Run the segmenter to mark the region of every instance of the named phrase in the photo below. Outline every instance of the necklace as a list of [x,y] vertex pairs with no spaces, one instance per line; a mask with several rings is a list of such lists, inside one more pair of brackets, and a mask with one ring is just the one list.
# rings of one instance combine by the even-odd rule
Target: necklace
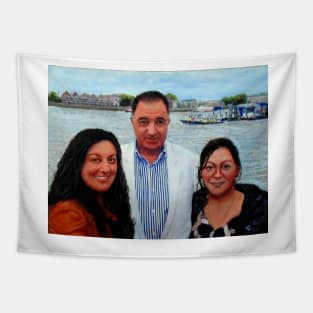
[[228,218],[229,212],[231,212],[232,211],[234,202],[236,198],[236,192],[234,192],[231,199],[228,203],[224,204],[221,206],[209,206],[210,202],[209,198],[208,201],[204,209],[204,214],[209,223],[215,229],[216,229],[223,226],[227,223],[229,219]]

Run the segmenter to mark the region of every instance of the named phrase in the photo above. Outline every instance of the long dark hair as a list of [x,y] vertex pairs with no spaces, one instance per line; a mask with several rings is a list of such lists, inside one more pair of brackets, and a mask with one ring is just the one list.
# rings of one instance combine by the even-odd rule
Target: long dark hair
[[221,137],[219,138],[213,139],[211,140],[206,144],[201,152],[200,157],[200,165],[198,169],[198,182],[201,187],[205,187],[201,178],[201,173],[203,169],[206,165],[208,160],[215,150],[219,149],[220,148],[224,148],[228,149],[232,156],[236,165],[238,166],[239,170],[239,176],[240,178],[241,170],[241,162],[239,156],[239,152],[237,148],[233,142],[229,139],[225,137]]
[[117,172],[116,177],[112,185],[102,196],[107,209],[111,211],[118,219],[118,223],[112,226],[113,237],[120,238],[133,238],[134,232],[134,227],[130,215],[130,208],[128,190],[126,179],[122,165],[121,154],[121,149],[118,141],[113,133],[100,129],[85,129],[78,133],[70,142],[57,166],[57,170],[50,188],[48,199],[49,206],[54,204],[62,200],[67,200],[71,198],[75,198],[79,200],[94,217],[100,235],[105,235],[106,224],[109,223],[105,214],[97,202],[93,191],[87,187],[81,177],[81,170],[85,161],[86,155],[91,146],[101,141],[110,141],[114,146],[116,150],[117,164]]

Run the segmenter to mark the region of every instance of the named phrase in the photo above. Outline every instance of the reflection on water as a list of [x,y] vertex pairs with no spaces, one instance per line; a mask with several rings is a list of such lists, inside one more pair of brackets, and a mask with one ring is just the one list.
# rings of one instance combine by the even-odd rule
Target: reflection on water
[[[268,143],[267,120],[225,122],[221,124],[205,125],[190,125],[181,123],[180,120],[184,117],[186,113],[174,112],[170,114],[171,121],[168,134],[168,140],[183,146],[199,155],[203,147],[208,140],[218,137],[229,137],[238,147],[243,168],[241,178],[241,182],[254,183],[267,190],[267,181]],[[71,138],[82,129],[89,128],[102,128],[113,132],[117,137],[121,144],[127,143],[133,141],[134,137],[130,121],[130,113],[109,111],[93,110],[74,109],[54,107],[49,107],[49,158],[48,162],[49,166],[49,185],[56,169],[56,165],[63,153]]]

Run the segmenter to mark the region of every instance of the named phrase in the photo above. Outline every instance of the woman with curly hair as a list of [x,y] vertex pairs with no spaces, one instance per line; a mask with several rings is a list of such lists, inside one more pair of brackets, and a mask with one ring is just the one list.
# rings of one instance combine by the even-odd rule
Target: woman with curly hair
[[70,142],[57,166],[57,170],[50,188],[48,199],[49,206],[48,223],[48,232],[55,234],[123,238],[133,238],[134,229],[130,214],[130,208],[127,184],[121,161],[121,150],[117,138],[110,132],[100,129],[85,129],[77,134]]

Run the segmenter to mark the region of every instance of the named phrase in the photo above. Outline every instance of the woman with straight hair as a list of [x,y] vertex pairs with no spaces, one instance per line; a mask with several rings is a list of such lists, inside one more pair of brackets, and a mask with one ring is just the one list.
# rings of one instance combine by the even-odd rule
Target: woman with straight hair
[[217,138],[208,142],[201,152],[200,159],[200,164],[198,172],[198,181],[201,188],[193,194],[192,213],[192,228],[191,237],[196,238],[229,236],[250,235],[264,233],[268,233],[268,193],[255,185],[251,184],[240,184],[236,182],[240,179],[241,169],[241,164],[238,149],[229,138]]

